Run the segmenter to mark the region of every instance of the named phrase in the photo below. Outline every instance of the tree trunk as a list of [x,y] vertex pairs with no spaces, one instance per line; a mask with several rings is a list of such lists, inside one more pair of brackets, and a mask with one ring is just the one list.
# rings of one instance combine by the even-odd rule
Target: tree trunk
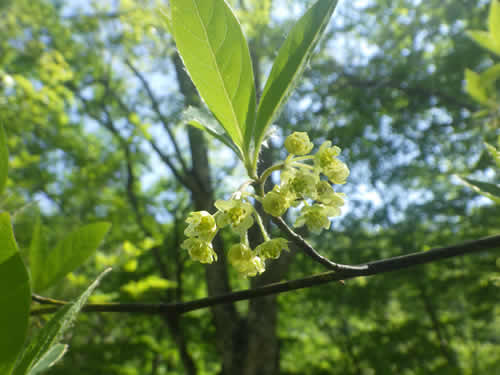
[[[278,314],[277,296],[271,296],[250,300],[248,317],[240,317],[236,310],[234,305],[230,304],[217,306],[211,309],[216,329],[216,341],[217,349],[221,357],[222,367],[221,375],[232,375],[236,374],[251,375],[276,375],[280,373],[279,360],[279,345],[277,332]],[[207,146],[202,132],[194,128],[189,128],[188,135],[191,148],[192,166],[192,174],[190,178],[196,180],[191,191],[195,209],[213,212],[214,194],[210,174]],[[228,275],[227,265],[222,239],[218,236],[213,241],[214,249],[218,255],[218,261],[206,266],[206,278],[208,294],[212,296],[231,292]],[[281,280],[287,271],[291,256],[283,254],[281,258],[268,264],[268,269],[262,276],[252,279],[252,288]],[[181,91],[185,97],[185,105],[198,105],[199,101],[194,87],[186,73],[178,56],[175,56],[174,62]],[[261,168],[270,165],[272,153],[271,149],[267,149],[262,153],[263,161]],[[256,244],[261,242],[257,230],[250,234],[252,243]]]

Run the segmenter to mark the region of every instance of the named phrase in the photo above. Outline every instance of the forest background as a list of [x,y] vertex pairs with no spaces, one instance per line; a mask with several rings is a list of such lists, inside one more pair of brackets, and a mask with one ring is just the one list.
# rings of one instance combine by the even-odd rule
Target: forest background
[[[1,208],[14,213],[15,236],[28,264],[33,232],[39,220],[49,246],[79,225],[105,220],[113,225],[96,256],[42,295],[70,301],[108,266],[114,268],[90,299],[91,303],[124,302],[179,302],[316,274],[326,270],[296,249],[272,263],[262,276],[244,280],[225,264],[224,253],[236,239],[225,231],[219,240],[219,262],[207,267],[193,262],[179,244],[184,240],[185,218],[191,210],[213,210],[213,201],[227,197],[243,181],[244,168],[224,146],[181,121],[187,105],[200,106],[200,100],[183,67],[159,9],[166,3],[158,1],[95,1],[17,0],[0,3],[0,121],[4,124],[10,155],[9,181]],[[324,256],[342,263],[354,264],[472,240],[500,232],[499,208],[464,185],[457,176],[499,183],[483,141],[496,145],[499,124],[474,115],[482,107],[465,92],[464,70],[485,71],[496,58],[476,44],[465,31],[487,29],[489,1],[376,0],[341,2],[300,83],[277,122],[277,131],[262,155],[264,161],[284,158],[283,138],[294,131],[307,131],[316,144],[329,139],[343,149],[342,155],[352,174],[340,190],[349,198],[342,217],[333,219],[332,229],[319,235],[301,231]],[[491,251],[388,274],[336,283],[199,310],[181,315],[144,315],[117,313],[83,313],[65,340],[71,349],[49,374],[428,374],[494,374],[500,372],[499,254]],[[230,0],[248,38],[259,95],[277,51],[291,27],[313,1],[279,0]],[[33,333],[49,319],[43,315],[31,320]]]

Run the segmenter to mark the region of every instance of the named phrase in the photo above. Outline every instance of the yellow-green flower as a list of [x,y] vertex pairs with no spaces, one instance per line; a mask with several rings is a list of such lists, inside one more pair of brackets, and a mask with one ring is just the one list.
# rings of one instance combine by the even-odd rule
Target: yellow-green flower
[[254,209],[252,205],[241,200],[237,199],[232,199],[227,201],[219,200],[215,202],[215,207],[220,210],[221,214],[217,215],[217,224],[221,227],[223,227],[230,224],[235,231],[239,233],[244,233],[253,225],[254,221],[252,215]]
[[228,259],[230,263],[234,266],[239,273],[246,277],[250,276],[254,276],[261,273],[265,271],[265,265],[264,261],[251,250],[247,245],[241,243],[232,246],[228,253]]
[[290,206],[294,199],[294,198],[290,193],[285,190],[281,190],[276,186],[272,191],[268,192],[264,197],[262,201],[262,205],[265,212],[273,216],[278,217],[284,214]]
[[297,170],[294,168],[286,167],[281,171],[280,178],[280,184],[282,187],[289,184],[290,181],[293,180],[293,179],[297,173]]
[[337,159],[337,163],[330,169],[323,170],[323,172],[329,179],[332,183],[337,184],[344,184],[346,181],[350,173],[350,171],[346,164],[338,160]]
[[276,238],[264,242],[256,247],[255,252],[260,258],[265,259],[278,259],[282,250],[289,250],[288,245],[288,240],[281,238]]
[[216,223],[214,218],[211,214],[206,211],[200,211],[196,212],[191,212],[189,217],[185,220],[189,224],[184,232],[187,237],[198,237],[203,240],[210,242],[216,234],[217,230]]
[[331,182],[338,184],[343,184],[346,180],[349,175],[349,170],[346,164],[345,164],[337,158],[341,151],[339,147],[335,146],[331,147],[331,142],[326,140],[321,146],[315,156],[315,164],[321,171],[325,175],[329,178]]
[[305,224],[308,228],[310,230],[315,233],[320,233],[324,229],[329,229],[330,225],[329,217],[338,216],[341,214],[340,208],[337,207],[327,206],[320,204],[315,204],[311,206],[306,205],[302,208],[301,214],[297,219],[295,223],[295,227],[300,227]]
[[299,196],[304,197],[314,198],[316,191],[316,184],[319,179],[319,175],[303,170],[299,170],[291,181],[289,182],[290,190],[294,193]]
[[315,156],[315,160],[318,164],[320,168],[329,168],[330,164],[334,163],[337,159],[335,158],[340,155],[341,149],[337,146],[331,146],[331,141],[325,141],[320,147],[318,151]]
[[213,249],[211,243],[202,240],[198,238],[188,238],[181,244],[181,248],[188,250],[188,252],[191,258],[202,263],[213,263],[214,260],[217,260],[217,255]]
[[316,186],[317,200],[326,205],[339,207],[344,205],[344,198],[345,194],[341,193],[336,193],[330,184],[326,181],[320,181]]
[[309,153],[312,149],[314,145],[311,143],[307,133],[305,132],[294,132],[286,138],[284,145],[287,150],[290,154],[300,155],[304,155]]

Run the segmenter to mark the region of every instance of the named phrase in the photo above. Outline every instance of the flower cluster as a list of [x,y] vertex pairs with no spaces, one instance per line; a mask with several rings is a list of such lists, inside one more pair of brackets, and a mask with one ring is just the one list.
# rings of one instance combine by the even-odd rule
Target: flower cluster
[[[247,198],[249,196],[236,193],[230,201],[219,200],[215,202],[215,206],[218,210],[214,216],[205,211],[193,212],[186,221],[188,225],[184,233],[188,238],[182,243],[181,247],[187,249],[192,259],[205,263],[211,263],[218,258],[212,247],[211,242],[218,230],[228,226],[236,233],[240,235],[241,242],[231,247],[228,254],[228,260],[240,274],[246,277],[255,276],[265,271],[265,259],[275,259],[279,257],[282,250],[288,250],[288,243],[284,238],[268,239],[253,250],[249,247],[247,231],[254,225],[257,213]],[[268,238],[267,232],[263,237]]]
[[[192,259],[204,263],[211,263],[217,260],[217,255],[213,249],[211,242],[219,230],[225,227],[229,227],[240,236],[240,242],[232,246],[227,254],[230,264],[244,277],[255,276],[265,271],[265,262],[269,259],[277,259],[283,250],[288,250],[288,241],[282,238],[270,238],[265,229],[261,218],[252,203],[256,200],[261,202],[264,211],[271,216],[278,217],[282,215],[291,207],[300,207],[300,213],[295,223],[296,228],[305,225],[315,233],[330,227],[330,218],[341,214],[341,207],[344,203],[344,194],[335,192],[331,184],[344,184],[349,174],[349,168],[337,158],[341,151],[339,147],[333,145],[328,141],[323,143],[315,155],[309,155],[314,146],[305,132],[295,132],[285,139],[285,147],[289,153],[286,160],[271,167],[259,177],[249,182],[255,186],[263,186],[272,172],[277,170],[281,172],[280,183],[267,193],[253,194],[243,191],[249,183],[244,184],[229,200],[219,200],[214,203],[218,211],[213,215],[205,211],[192,212],[186,221],[188,225],[184,232],[187,237],[181,246],[188,251]],[[248,240],[248,231],[254,224],[258,224],[265,241],[252,250]]]
[[[338,159],[341,149],[327,141],[322,144],[315,155],[304,156],[312,150],[313,146],[306,132],[295,132],[285,140],[285,147],[290,154],[283,166],[280,184],[276,186],[261,199],[265,212],[275,217],[283,215],[289,207],[302,205],[300,214],[295,223],[296,228],[305,225],[313,232],[318,233],[323,229],[330,229],[330,217],[339,216],[341,212],[340,208],[344,203],[344,194],[335,192],[331,184],[344,184],[349,174],[348,166]],[[306,160],[312,160],[314,165],[304,164]],[[321,175],[325,176],[328,180],[322,179]],[[294,155],[301,155],[295,159]]]

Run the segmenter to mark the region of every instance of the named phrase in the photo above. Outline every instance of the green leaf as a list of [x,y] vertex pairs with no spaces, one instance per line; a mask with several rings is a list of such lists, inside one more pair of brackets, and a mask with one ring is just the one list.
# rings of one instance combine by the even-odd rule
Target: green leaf
[[8,170],[8,152],[6,135],[3,127],[0,123],[0,195],[4,190],[7,182]]
[[101,280],[110,270],[110,268],[101,274],[76,301],[61,308],[52,318],[37,334],[30,342],[17,364],[12,375],[24,375],[37,366],[39,362],[46,358],[49,352],[59,341],[64,333],[70,328],[89,297],[98,285]]
[[12,368],[20,351],[22,350],[25,340],[28,326],[30,305],[31,301],[31,293],[28,273],[19,253],[17,245],[14,238],[9,213],[0,213],[0,256],[3,260],[0,260],[0,374],[10,374]]
[[62,344],[56,344],[48,350],[46,354],[38,361],[28,374],[29,375],[35,375],[43,372],[47,370],[51,367],[62,358],[67,351],[69,346]]
[[473,71],[466,68],[465,74],[466,82],[466,86],[465,90],[470,96],[480,103],[488,106],[489,108],[492,104],[492,103],[488,94],[487,90],[481,81],[481,76]]
[[464,184],[465,184],[480,194],[487,197],[500,205],[500,186],[493,184],[479,181],[463,177],[460,177]]
[[192,107],[190,106],[184,111],[183,116],[183,120],[188,124],[203,131],[205,131],[213,137],[220,141],[233,150],[237,154],[240,159],[242,159],[242,155],[239,149],[229,137],[223,131],[220,124],[218,122],[210,113],[199,108]]
[[500,46],[497,45],[496,41],[490,33],[485,31],[479,31],[476,30],[472,31],[468,31],[466,34],[482,47],[489,50],[494,53],[498,55],[500,55]]
[[496,165],[500,168],[500,149],[495,148],[493,145],[486,143],[485,144],[486,148],[494,160]]
[[492,0],[490,9],[489,18],[489,28],[490,34],[494,42],[498,49],[500,49],[500,2],[497,0]]
[[271,71],[270,75],[266,83],[258,109],[256,126],[254,138],[257,149],[257,153],[268,128],[280,113],[284,104],[299,80],[314,49],[324,32],[332,14],[337,4],[337,0],[320,0],[315,3],[295,25],[280,49]]
[[480,74],[481,83],[487,86],[493,92],[494,92],[495,86],[495,81],[497,81],[500,77],[500,63],[492,66]]
[[248,148],[255,119],[255,112],[256,102],[253,69],[248,46],[240,25],[228,4],[223,0],[171,0],[170,28],[174,35],[177,47],[189,74],[199,93],[211,111],[222,125],[230,137],[239,148]]
[[41,229],[38,224],[35,228],[31,245],[30,253],[31,257],[31,271],[33,282],[33,289],[38,292],[43,290],[64,278],[70,272],[78,267],[94,253],[106,234],[110,228],[110,224],[105,222],[100,222],[87,225],[74,231],[67,236],[52,250],[43,245]]
[[13,256],[18,252],[18,249],[13,232],[11,220],[9,214],[5,212],[0,213],[0,264],[4,262]]

